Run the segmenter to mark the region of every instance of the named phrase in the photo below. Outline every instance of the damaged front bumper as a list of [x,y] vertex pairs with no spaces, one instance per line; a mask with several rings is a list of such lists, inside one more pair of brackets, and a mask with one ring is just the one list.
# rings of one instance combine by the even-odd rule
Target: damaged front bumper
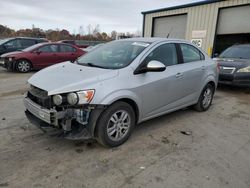
[[25,99],[24,97],[24,104],[27,110],[28,111],[36,117],[45,122],[49,124],[54,126],[58,126],[58,119],[60,119],[64,117],[65,116],[65,112],[57,112],[57,111],[52,109],[50,110],[43,108],[39,105],[35,103],[30,99],[26,97]]
[[16,62],[15,60],[9,61],[9,58],[0,57],[0,66],[5,68],[10,71],[14,71],[15,70],[15,66]]
[[[26,108],[25,114],[29,121],[33,124],[37,126],[45,132],[52,129],[54,131],[48,131],[53,133],[53,134],[62,137],[73,140],[84,140],[88,139],[95,138],[95,128],[98,118],[105,107],[103,106],[90,106],[74,108],[68,108],[58,111],[55,109],[48,109],[41,106],[33,101],[27,97],[24,98],[24,104]],[[56,131],[59,134],[54,134]]]

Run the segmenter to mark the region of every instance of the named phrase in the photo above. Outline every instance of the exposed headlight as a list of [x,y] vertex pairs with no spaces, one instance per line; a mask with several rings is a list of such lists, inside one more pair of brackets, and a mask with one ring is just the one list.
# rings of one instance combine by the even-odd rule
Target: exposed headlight
[[63,100],[61,95],[54,95],[52,99],[53,99],[53,103],[58,106],[59,105],[61,105]]
[[244,68],[242,68],[237,71],[237,72],[242,73],[249,73],[250,71],[250,66]]
[[78,95],[75,93],[69,93],[67,96],[67,100],[70,105],[76,105],[78,102]]
[[86,91],[81,91],[73,93],[69,93],[67,96],[67,100],[70,105],[83,104],[88,104],[92,99],[94,95],[94,90],[84,90]]
[[11,61],[15,59],[13,57],[9,57],[8,60],[9,61]]

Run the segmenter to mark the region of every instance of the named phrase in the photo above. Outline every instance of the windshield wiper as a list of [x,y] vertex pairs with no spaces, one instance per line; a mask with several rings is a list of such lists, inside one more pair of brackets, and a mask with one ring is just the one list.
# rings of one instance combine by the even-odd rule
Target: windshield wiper
[[107,68],[105,67],[91,63],[86,63],[81,65],[87,65],[91,67],[103,68]]

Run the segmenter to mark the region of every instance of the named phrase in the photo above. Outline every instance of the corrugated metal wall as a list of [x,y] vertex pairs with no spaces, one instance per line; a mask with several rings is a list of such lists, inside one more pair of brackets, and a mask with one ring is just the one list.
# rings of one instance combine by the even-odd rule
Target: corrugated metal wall
[[223,1],[204,5],[194,6],[195,7],[182,8],[173,10],[150,13],[145,15],[144,34],[145,37],[151,37],[152,35],[152,28],[153,18],[156,17],[175,15],[187,13],[188,15],[186,34],[186,38],[187,40],[191,40],[192,36],[192,31],[197,30],[207,30],[205,39],[204,37],[202,43],[202,48],[209,53],[211,52],[211,48],[213,47],[214,39],[216,31],[217,18],[218,16],[219,8],[235,6],[239,5],[250,4],[250,0],[225,0],[227,1]]

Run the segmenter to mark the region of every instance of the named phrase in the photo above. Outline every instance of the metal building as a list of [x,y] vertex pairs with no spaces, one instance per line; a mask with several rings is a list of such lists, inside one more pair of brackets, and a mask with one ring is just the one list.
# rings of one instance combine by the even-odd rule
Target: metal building
[[205,50],[210,55],[222,52],[227,47],[237,43],[250,43],[250,0],[208,0],[184,5],[142,12],[143,16],[143,37],[160,37],[179,38],[189,40]]

